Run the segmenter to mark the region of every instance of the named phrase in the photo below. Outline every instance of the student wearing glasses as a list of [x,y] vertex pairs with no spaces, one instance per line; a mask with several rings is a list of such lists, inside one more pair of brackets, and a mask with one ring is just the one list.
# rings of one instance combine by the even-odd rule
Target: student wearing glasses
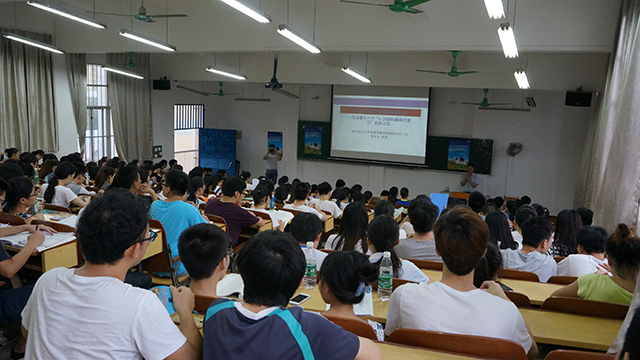
[[9,180],[8,182],[11,187],[11,191],[7,192],[6,201],[3,211],[9,214],[21,217],[29,224],[35,219],[41,220],[45,220],[42,211],[43,207],[41,202],[37,200],[37,192],[32,181],[25,177],[16,177]]
[[22,315],[22,331],[27,337],[26,358],[41,359],[47,358],[134,359],[196,359],[201,352],[201,338],[192,316],[194,301],[193,295],[188,288],[171,288],[174,305],[181,319],[180,330],[175,325],[159,300],[152,292],[136,288],[123,283],[127,270],[141,262],[150,243],[155,237],[149,230],[149,217],[146,205],[127,190],[114,189],[91,203],[85,210],[77,225],[77,240],[87,261],[78,269],[56,268],[45,273],[37,282]]

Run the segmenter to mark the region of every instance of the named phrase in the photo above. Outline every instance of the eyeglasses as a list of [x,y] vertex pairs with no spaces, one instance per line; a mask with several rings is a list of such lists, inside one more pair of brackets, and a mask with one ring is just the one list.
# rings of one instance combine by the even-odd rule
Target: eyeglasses
[[2,199],[0,199],[0,209],[4,208],[7,202],[6,200]]
[[142,242],[149,240],[147,241],[153,242],[157,237],[158,235],[159,234],[151,230],[149,232],[149,237],[137,240],[136,240],[131,244],[126,248],[128,248],[138,243],[144,243]]

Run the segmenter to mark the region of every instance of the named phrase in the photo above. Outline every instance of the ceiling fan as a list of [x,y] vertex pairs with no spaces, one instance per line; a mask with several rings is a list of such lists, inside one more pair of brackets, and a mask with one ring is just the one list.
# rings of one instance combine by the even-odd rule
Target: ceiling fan
[[459,52],[460,51],[451,51],[453,59],[453,64],[449,72],[443,71],[428,70],[416,69],[417,72],[423,72],[430,73],[447,75],[451,77],[457,77],[461,75],[476,73],[478,73],[478,71],[458,71],[457,67],[456,66],[456,60],[458,56]]
[[223,82],[219,82],[219,92],[215,93],[208,93],[211,95],[222,97],[228,95],[238,95],[240,94],[232,93],[225,93],[222,88],[223,84]]
[[487,97],[488,89],[484,89],[484,96],[481,102],[479,103],[461,102],[461,104],[470,105],[475,105],[482,109],[483,108],[487,108],[491,106],[496,106],[513,105],[510,103],[489,103]]
[[363,5],[367,5],[387,7],[392,11],[399,13],[404,12],[414,14],[422,13],[423,11],[413,8],[430,0],[409,0],[405,1],[399,0],[394,0],[394,3],[390,4],[380,4],[364,2],[348,0],[341,0],[341,2],[358,4]]
[[138,11],[138,14],[133,15],[127,14],[112,13],[102,12],[95,12],[95,14],[118,16],[132,17],[139,21],[146,22],[155,22],[154,19],[157,18],[183,17],[189,17],[185,14],[176,14],[154,15],[148,15],[144,6],[144,0],[141,0],[141,6]]
[[186,87],[181,85],[177,85],[176,88],[192,92],[200,95],[207,96],[217,96],[222,97],[228,95],[237,95],[239,94],[231,93],[225,93],[222,88],[223,84],[223,82],[219,82],[219,91],[217,92],[210,92],[202,91]]

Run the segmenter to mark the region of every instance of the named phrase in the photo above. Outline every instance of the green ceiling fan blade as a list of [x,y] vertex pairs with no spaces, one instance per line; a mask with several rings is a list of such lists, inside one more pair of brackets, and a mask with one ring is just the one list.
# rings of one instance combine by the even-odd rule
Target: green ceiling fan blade
[[420,69],[416,69],[417,72],[422,72],[438,74],[448,74],[447,72],[443,71],[424,70]]
[[418,5],[420,5],[426,2],[431,1],[429,0],[407,0],[409,1],[404,1],[403,4],[409,7],[414,7]]
[[423,11],[409,7],[410,8],[408,8],[403,11],[409,13],[414,14],[423,13]]
[[388,7],[388,5],[372,3],[356,1],[346,0],[341,0],[341,2],[348,3],[358,4],[363,5],[368,5],[377,6]]
[[464,71],[460,72],[456,72],[459,74],[457,75],[463,75],[467,74],[478,73],[478,71]]

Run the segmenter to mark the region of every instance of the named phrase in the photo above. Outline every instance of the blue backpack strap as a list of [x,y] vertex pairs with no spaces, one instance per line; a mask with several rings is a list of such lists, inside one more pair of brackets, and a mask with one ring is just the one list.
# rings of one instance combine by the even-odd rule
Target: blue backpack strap
[[275,315],[279,317],[284,320],[302,352],[304,360],[315,360],[314,354],[313,354],[310,343],[307,337],[302,330],[302,328],[299,322],[293,315],[289,310],[283,310],[278,308],[267,316],[271,316]]
[[206,313],[205,320],[206,321],[212,316],[218,312],[225,309],[235,307],[235,301],[226,301],[215,305],[209,308]]

